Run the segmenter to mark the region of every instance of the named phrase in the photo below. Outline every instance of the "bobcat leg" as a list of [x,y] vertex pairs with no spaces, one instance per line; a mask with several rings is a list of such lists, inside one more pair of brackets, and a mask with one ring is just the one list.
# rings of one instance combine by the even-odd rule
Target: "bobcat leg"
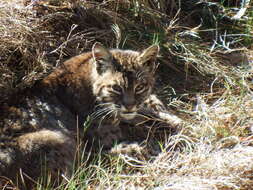
[[152,94],[144,103],[144,111],[143,109],[144,114],[146,114],[152,117],[153,117],[159,121],[168,123],[169,124],[173,126],[177,126],[181,124],[182,122],[182,120],[175,115],[174,115],[168,111],[162,102],[158,99],[156,95]]

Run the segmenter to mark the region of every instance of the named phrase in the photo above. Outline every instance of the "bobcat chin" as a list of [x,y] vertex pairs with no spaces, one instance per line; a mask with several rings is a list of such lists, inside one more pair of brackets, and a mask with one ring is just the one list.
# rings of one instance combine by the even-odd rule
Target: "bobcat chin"
[[[148,117],[151,117],[165,122],[172,126],[178,126],[182,121],[177,117],[169,113],[159,99],[152,93],[155,80],[155,72],[157,68],[156,58],[159,51],[159,45],[153,45],[140,52],[136,51],[115,49],[109,50],[99,43],[95,43],[92,48],[92,51],[73,57],[65,62],[32,88],[26,91],[17,103],[8,105],[0,106],[0,176],[5,176],[14,180],[21,179],[24,181],[31,179],[37,179],[41,173],[42,166],[40,164],[47,166],[47,171],[51,172],[53,176],[57,176],[62,173],[66,176],[70,176],[76,144],[75,140],[77,135],[81,135],[80,139],[86,140],[82,133],[76,133],[76,126],[82,128],[87,117],[91,115],[92,121],[92,125],[88,130],[87,134],[92,138],[102,140],[112,136],[112,141],[103,146],[111,147],[113,144],[113,140],[118,140],[116,130],[124,121],[134,126],[143,121]],[[103,129],[107,129],[113,125],[113,135],[101,135]],[[25,175],[20,176],[20,171],[24,171]]]

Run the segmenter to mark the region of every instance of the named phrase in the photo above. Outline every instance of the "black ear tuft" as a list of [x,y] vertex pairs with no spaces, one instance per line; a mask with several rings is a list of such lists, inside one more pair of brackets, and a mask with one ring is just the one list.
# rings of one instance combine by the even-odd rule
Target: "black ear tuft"
[[109,50],[104,47],[101,43],[96,42],[93,46],[92,49],[92,54],[96,64],[96,68],[98,73],[101,74],[111,69],[113,69],[112,59],[112,55]]

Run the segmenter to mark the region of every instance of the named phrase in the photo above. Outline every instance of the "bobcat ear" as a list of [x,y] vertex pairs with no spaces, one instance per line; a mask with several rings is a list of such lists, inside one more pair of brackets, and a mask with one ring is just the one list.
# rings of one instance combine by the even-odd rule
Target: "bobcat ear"
[[92,53],[93,57],[95,60],[96,61],[102,60],[107,61],[111,61],[112,57],[112,56],[108,49],[105,48],[101,43],[97,42],[93,45],[92,49]]
[[110,69],[113,69],[112,60],[112,55],[109,50],[104,47],[101,43],[97,42],[93,45],[92,50],[92,54],[96,64],[96,68],[98,73],[101,74]]
[[142,52],[138,58],[138,59],[143,65],[144,66],[150,67],[150,69],[152,69],[156,68],[154,64],[155,64],[154,62],[156,59],[159,52],[159,46],[157,45],[153,45],[149,47]]

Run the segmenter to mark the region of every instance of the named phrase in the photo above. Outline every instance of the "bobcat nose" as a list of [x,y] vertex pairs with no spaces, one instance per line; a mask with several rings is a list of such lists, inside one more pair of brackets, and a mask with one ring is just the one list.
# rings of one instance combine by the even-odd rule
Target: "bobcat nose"
[[126,110],[130,112],[135,111],[136,107],[135,104],[128,104],[123,106],[127,109]]
[[123,111],[126,112],[132,112],[136,111],[136,102],[134,96],[134,95],[129,92],[126,92],[125,96],[123,98],[123,102],[122,102],[124,106],[124,107]]

